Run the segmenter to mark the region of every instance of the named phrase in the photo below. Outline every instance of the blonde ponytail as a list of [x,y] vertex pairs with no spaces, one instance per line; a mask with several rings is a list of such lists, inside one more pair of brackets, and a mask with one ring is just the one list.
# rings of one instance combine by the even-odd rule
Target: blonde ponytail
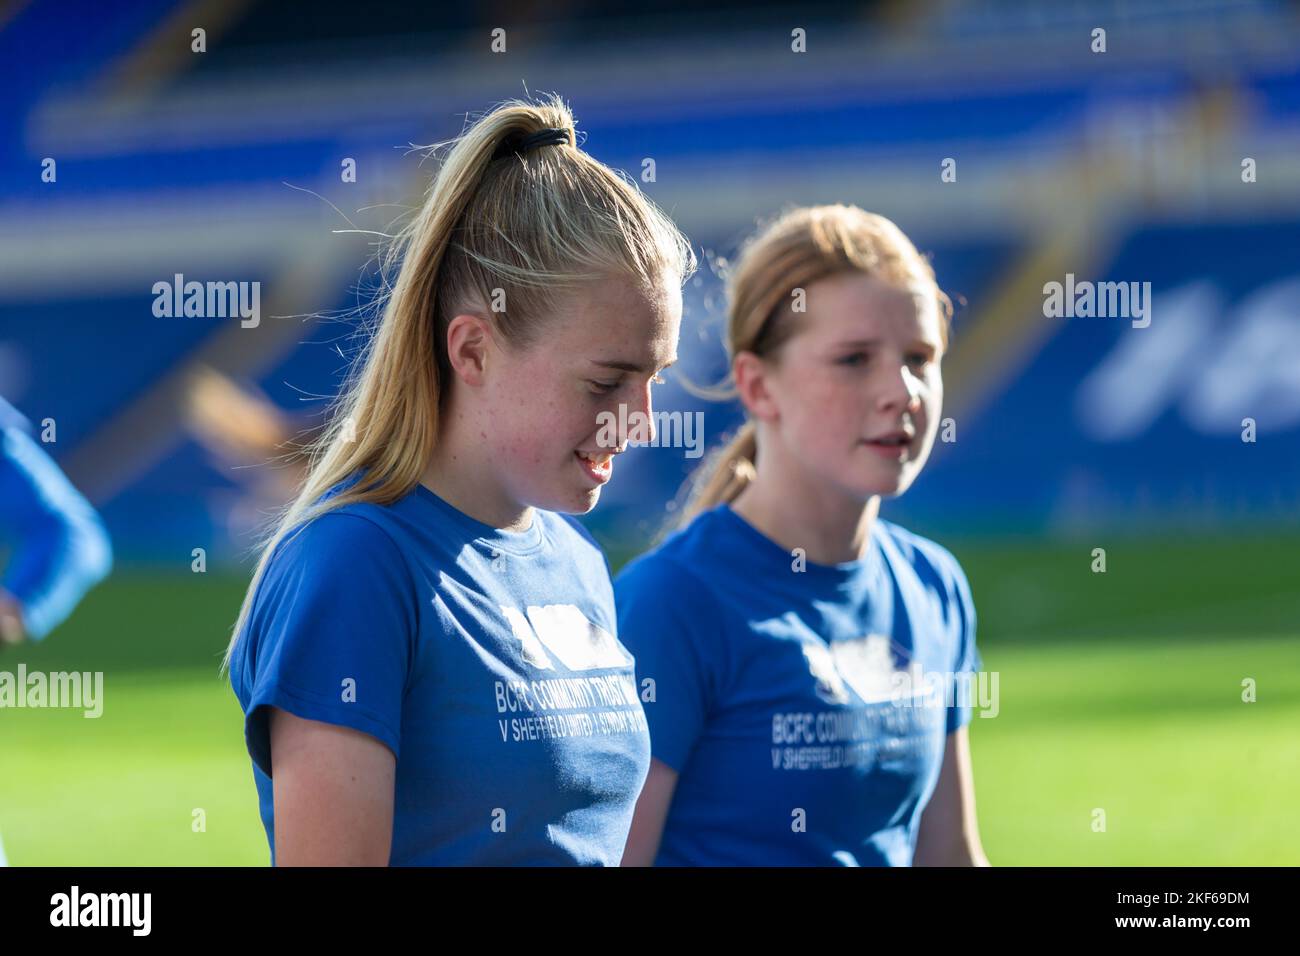
[[[537,103],[510,99],[476,121],[452,144],[416,217],[393,239],[384,256],[385,274],[398,273],[377,304],[383,316],[328,414],[328,424],[307,450],[310,468],[297,497],[273,520],[271,532],[259,542],[260,554],[222,662],[226,670],[271,555],[280,542],[319,515],[354,502],[389,504],[409,493],[421,479],[438,439],[439,417],[449,379],[445,350],[447,326],[454,316],[468,310],[490,314],[505,339],[526,345],[538,331],[540,320],[560,306],[560,294],[609,275],[624,276],[649,289],[668,275],[686,280],[697,267],[689,242],[626,174],[614,171],[578,149],[574,117],[560,97],[550,95]],[[518,153],[515,148],[522,139],[552,128],[568,132],[551,144]],[[321,502],[326,491],[363,470],[364,478]],[[510,305],[506,312],[487,311],[499,289]]]
[[754,421],[746,421],[728,442],[714,451],[711,455],[696,471],[694,477],[698,484],[691,487],[688,506],[680,517],[680,523],[685,524],[701,512],[722,503],[732,503],[756,475],[757,450],[756,445],[757,430]]

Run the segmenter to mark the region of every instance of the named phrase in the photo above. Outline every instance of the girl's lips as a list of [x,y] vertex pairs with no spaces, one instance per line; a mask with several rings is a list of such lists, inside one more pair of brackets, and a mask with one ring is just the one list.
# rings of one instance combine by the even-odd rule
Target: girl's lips
[[874,453],[884,458],[897,461],[901,461],[909,456],[911,448],[911,442],[906,441],[896,444],[886,443],[878,441],[867,440],[862,443]]
[[[586,453],[575,451],[574,456],[586,476],[598,485],[603,484],[611,478],[613,456],[608,453]],[[594,456],[588,458],[589,454]]]

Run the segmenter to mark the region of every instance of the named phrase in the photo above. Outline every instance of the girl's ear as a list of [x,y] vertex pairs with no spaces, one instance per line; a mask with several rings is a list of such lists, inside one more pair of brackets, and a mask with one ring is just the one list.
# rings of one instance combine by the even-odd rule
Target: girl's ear
[[768,387],[768,367],[762,358],[750,351],[741,351],[736,354],[733,360],[733,376],[739,397],[749,413],[754,419],[766,422],[776,422],[779,418],[779,410]]
[[485,379],[487,360],[491,342],[491,330],[487,322],[479,316],[463,312],[452,319],[447,330],[447,351],[449,364],[455,375],[468,386],[475,387],[482,385]]

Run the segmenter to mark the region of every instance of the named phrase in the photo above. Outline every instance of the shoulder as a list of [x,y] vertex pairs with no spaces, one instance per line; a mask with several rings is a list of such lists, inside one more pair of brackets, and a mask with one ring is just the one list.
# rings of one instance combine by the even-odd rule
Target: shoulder
[[972,604],[969,584],[965,572],[957,558],[949,549],[935,541],[883,519],[878,519],[883,537],[896,553],[912,568],[919,577],[932,583],[951,593],[964,604],[968,606]]
[[400,551],[392,537],[372,510],[378,506],[354,503],[345,506],[333,508],[311,517],[286,532],[276,551],[292,552],[305,557],[327,552],[333,554],[352,554],[372,556],[389,556],[400,555]]
[[259,579],[243,634],[255,646],[289,646],[305,653],[337,652],[358,643],[374,645],[374,641],[358,641],[357,635],[378,634],[392,638],[391,645],[405,649],[414,637],[418,618],[418,592],[405,557],[384,528],[347,506],[316,515],[283,534],[274,547]]
[[932,584],[961,605],[968,615],[974,615],[974,606],[969,583],[965,572],[957,558],[949,549],[935,541],[883,519],[878,519],[883,539],[888,543],[887,550],[891,549],[912,568],[919,578]]
[[903,558],[919,570],[931,570],[946,577],[965,576],[960,563],[950,550],[932,539],[925,537],[884,519],[877,519],[883,535]]
[[281,582],[291,584],[297,592],[322,592],[340,588],[352,593],[362,590],[398,593],[409,590],[412,579],[405,554],[373,510],[381,506],[366,504],[348,504],[312,516],[285,532],[276,544],[268,561],[265,574],[266,588]]
[[676,769],[682,766],[686,756],[686,744],[677,739],[684,730],[672,719],[702,721],[706,700],[730,687],[736,655],[732,645],[733,623],[740,619],[730,602],[725,602],[709,579],[709,564],[702,564],[703,556],[692,544],[693,533],[703,531],[703,514],[653,548],[628,562],[613,582],[620,639],[634,656],[638,674],[668,678],[680,689],[646,716],[658,726],[651,732],[655,755]]
[[286,552],[307,555],[318,549],[334,552],[351,547],[357,548],[360,553],[391,553],[400,551],[388,529],[391,506],[367,502],[350,502],[340,505],[329,505],[330,500],[345,491],[364,477],[364,470],[359,470],[330,487],[317,497],[295,524],[281,536],[274,553]]
[[700,543],[707,539],[713,516],[706,512],[693,519],[689,524],[670,533],[662,542],[629,561],[615,578],[615,592],[621,603],[670,595],[674,601],[702,601],[708,598],[711,589],[700,569],[708,564],[700,552]]

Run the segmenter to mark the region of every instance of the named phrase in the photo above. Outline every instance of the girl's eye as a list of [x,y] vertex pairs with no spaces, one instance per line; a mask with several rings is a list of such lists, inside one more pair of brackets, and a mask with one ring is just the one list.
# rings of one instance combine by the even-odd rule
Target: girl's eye
[[613,382],[605,382],[590,380],[589,384],[595,394],[608,394],[617,388],[621,384],[617,381]]
[[929,364],[930,360],[930,355],[923,353],[915,353],[909,357],[909,361],[911,364],[923,366]]
[[838,360],[838,364],[849,366],[856,366],[862,364],[868,357],[866,352],[857,352],[843,357]]

